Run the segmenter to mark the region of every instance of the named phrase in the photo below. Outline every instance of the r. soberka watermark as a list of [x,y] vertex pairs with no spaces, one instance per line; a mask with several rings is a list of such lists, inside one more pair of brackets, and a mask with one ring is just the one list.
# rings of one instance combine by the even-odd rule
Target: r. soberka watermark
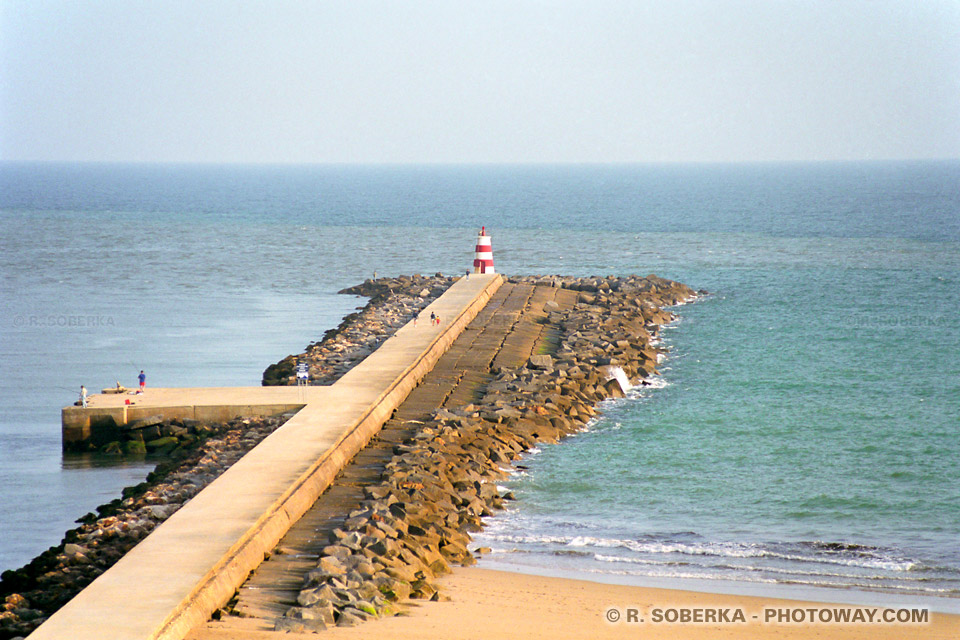
[[943,315],[931,315],[916,313],[894,314],[865,314],[852,314],[843,318],[843,325],[849,327],[889,327],[918,328],[941,327],[951,324],[949,318]]
[[35,315],[16,315],[13,320],[14,327],[68,328],[79,327],[115,327],[114,316],[69,314],[37,314]]
[[622,607],[608,607],[603,614],[605,621],[612,624],[747,624],[751,623],[770,624],[929,624],[930,613],[928,608],[904,608],[819,606],[765,607],[759,611],[751,611],[738,607],[717,607],[659,606],[643,607],[626,606]]

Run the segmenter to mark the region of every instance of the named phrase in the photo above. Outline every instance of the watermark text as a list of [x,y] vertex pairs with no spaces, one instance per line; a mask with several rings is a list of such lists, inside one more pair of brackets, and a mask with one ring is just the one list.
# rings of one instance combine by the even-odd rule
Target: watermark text
[[949,317],[942,315],[929,315],[916,313],[912,314],[853,314],[844,318],[843,324],[848,327],[871,328],[926,328],[947,326],[950,322]]
[[654,606],[648,607],[624,606],[607,608],[603,614],[605,621],[612,624],[707,624],[712,625],[753,624],[781,625],[804,624],[929,624],[931,612],[926,608],[902,608],[823,606],[766,607],[758,611],[737,607],[718,607]]
[[49,328],[99,327],[115,327],[114,316],[96,315],[64,314],[36,314],[34,315],[16,315],[13,320],[14,327]]

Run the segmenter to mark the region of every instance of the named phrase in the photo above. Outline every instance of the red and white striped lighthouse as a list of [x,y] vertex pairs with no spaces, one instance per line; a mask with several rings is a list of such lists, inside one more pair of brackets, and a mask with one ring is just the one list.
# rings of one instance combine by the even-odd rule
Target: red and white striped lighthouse
[[474,265],[474,273],[495,273],[494,267],[492,250],[490,237],[485,234],[485,226],[482,227],[476,243]]

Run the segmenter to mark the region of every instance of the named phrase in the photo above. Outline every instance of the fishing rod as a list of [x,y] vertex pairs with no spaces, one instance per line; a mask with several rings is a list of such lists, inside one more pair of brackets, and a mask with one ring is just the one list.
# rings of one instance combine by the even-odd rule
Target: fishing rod
[[[63,390],[72,392],[76,393],[78,388],[72,387],[67,387],[60,385],[48,385],[51,387],[59,390]],[[136,371],[140,370],[135,363],[131,362],[121,363],[125,366],[130,366]],[[119,378],[115,378],[117,388],[118,387],[125,387],[120,383]]]
[[69,391],[74,393],[78,392],[78,388],[71,387],[69,388],[57,385],[47,385],[53,388],[58,389]]

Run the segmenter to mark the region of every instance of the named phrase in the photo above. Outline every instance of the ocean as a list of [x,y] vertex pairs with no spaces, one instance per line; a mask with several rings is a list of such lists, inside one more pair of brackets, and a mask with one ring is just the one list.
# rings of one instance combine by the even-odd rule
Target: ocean
[[75,519],[144,477],[154,461],[61,454],[59,409],[75,400],[81,383],[94,390],[121,382],[130,387],[144,368],[148,386],[256,385],[265,366],[321,337],[364,300],[335,292],[377,274],[462,273],[471,265],[474,236],[482,224],[491,232],[496,268],[505,274],[657,274],[711,293],[676,310],[680,317],[661,337],[670,351],[655,385],[603,404],[603,415],[584,432],[526,455],[519,471],[503,483],[519,498],[476,539],[494,550],[480,566],[644,585],[845,600],[933,602],[936,609],[960,611],[960,181],[960,161],[801,164],[549,166],[371,166],[0,165],[0,570],[17,567],[59,540]]

